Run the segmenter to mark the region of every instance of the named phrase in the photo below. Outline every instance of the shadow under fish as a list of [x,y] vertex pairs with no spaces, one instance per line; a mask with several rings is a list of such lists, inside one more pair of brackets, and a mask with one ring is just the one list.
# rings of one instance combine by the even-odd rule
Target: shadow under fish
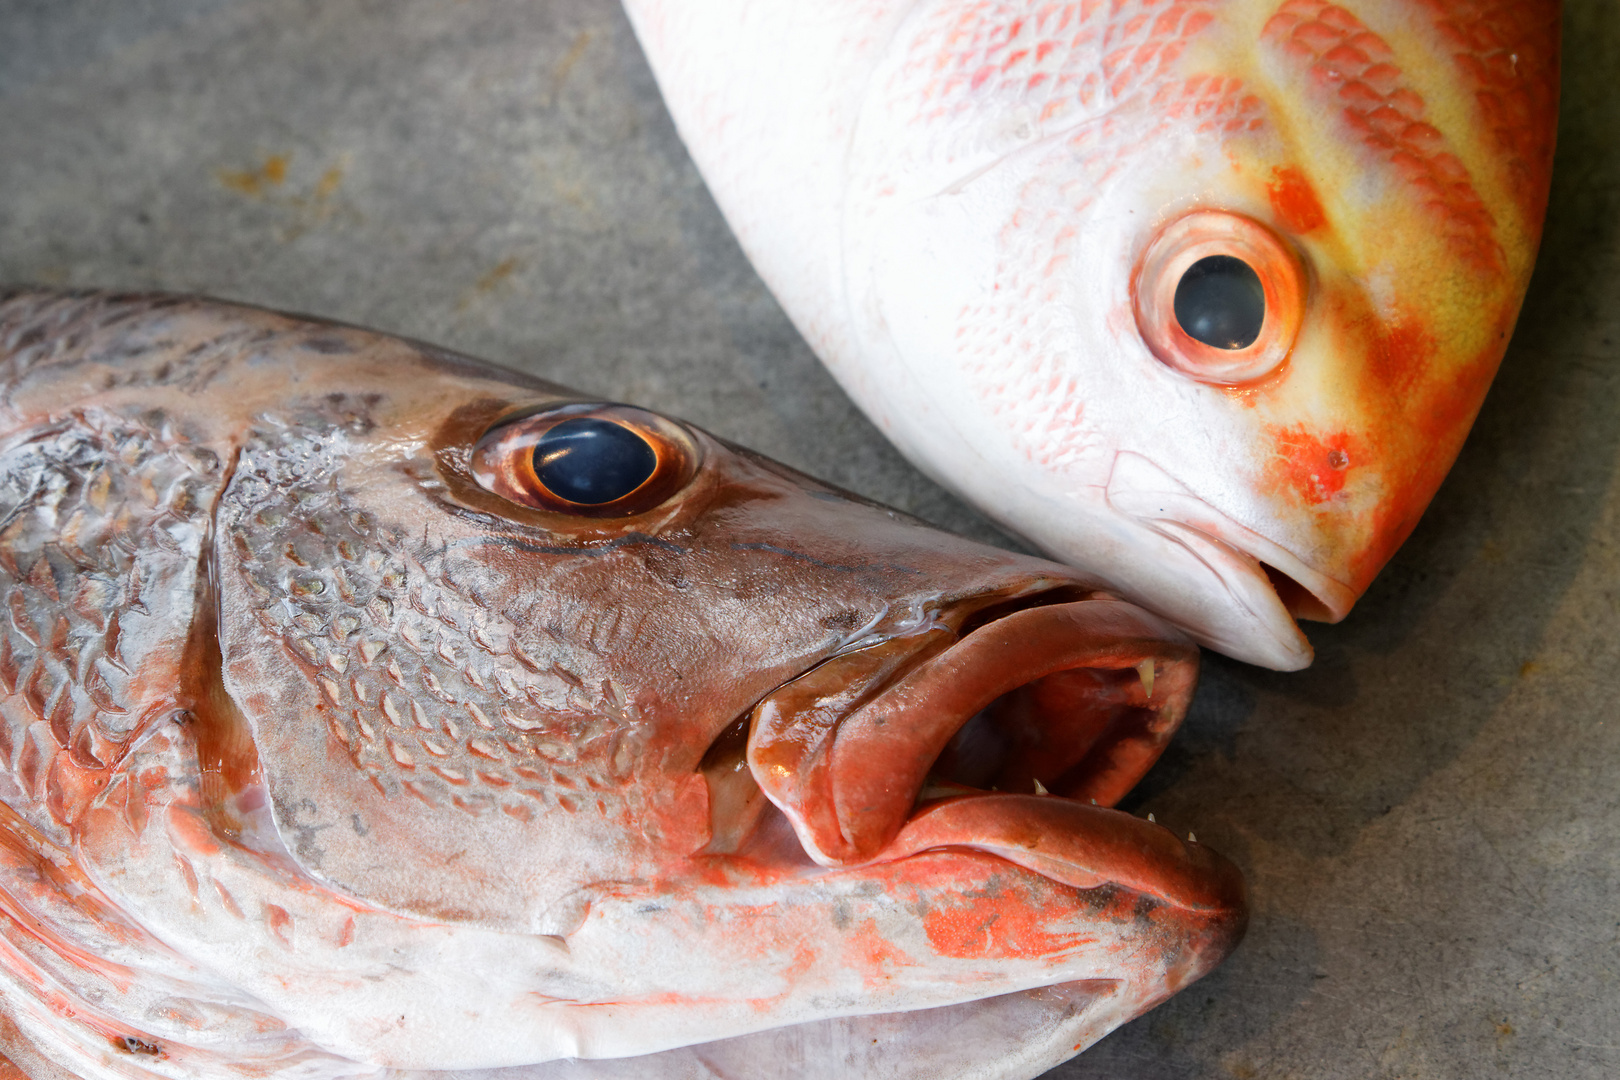
[[1246,918],[1240,873],[1208,849],[1110,807],[1146,772],[1187,710],[1198,652],[1183,634],[1065,567],[962,540],[649,411],[600,401],[418,344],[329,323],[184,297],[0,290],[0,854],[0,1051],[31,1077],[505,1077],[1032,1077],[1203,975],[1236,945]]

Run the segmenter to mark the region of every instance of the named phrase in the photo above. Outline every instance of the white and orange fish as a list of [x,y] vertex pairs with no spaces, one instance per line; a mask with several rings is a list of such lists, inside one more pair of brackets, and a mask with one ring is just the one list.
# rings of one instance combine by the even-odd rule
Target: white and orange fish
[[1246,919],[1242,878],[1227,860],[1150,822],[1109,808],[1151,765],[1184,715],[1196,677],[1197,647],[1156,616],[1104,594],[1067,567],[966,542],[667,419],[383,335],[236,306],[170,297],[0,290],[0,1003],[0,1078],[76,1080],[774,1080],[1024,1080],[1197,979],[1234,947]]
[[745,250],[798,327],[856,401],[918,466],[1043,551],[1104,578],[1230,656],[1284,670],[1308,665],[1312,650],[1294,619],[1340,620],[1414,526],[1457,453],[1502,357],[1532,268],[1548,187],[1557,98],[1559,3],[1548,0],[626,0],[677,126]]

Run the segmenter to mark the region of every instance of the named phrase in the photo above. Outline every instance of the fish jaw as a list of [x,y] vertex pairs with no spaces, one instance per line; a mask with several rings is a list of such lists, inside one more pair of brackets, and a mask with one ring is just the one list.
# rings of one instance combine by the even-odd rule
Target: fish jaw
[[[1211,969],[1240,940],[1248,909],[1241,877],[1230,862],[1151,823],[1108,808],[1149,768],[1186,711],[1196,674],[1197,650],[1159,619],[1105,595],[1073,600],[1059,591],[985,604],[982,599],[916,633],[880,639],[832,657],[768,696],[751,716],[744,774],[710,761],[729,786],[752,778],[771,802],[715,799],[715,814],[749,805],[750,835],[707,864],[698,902],[672,886],[651,903],[640,893],[592,909],[617,926],[630,915],[647,929],[674,918],[682,941],[738,940],[776,991],[769,1007],[777,1025],[822,1021],[812,1010],[854,995],[852,980],[904,997],[915,1009],[945,1008],[970,986],[994,985],[1011,994],[1083,980],[1092,1002],[1074,1015],[1073,1040],[1052,1065]],[[766,882],[792,884],[770,903],[753,903]],[[867,996],[861,1012],[884,1012],[888,998]],[[651,946],[635,969],[652,972],[659,949]],[[716,986],[714,1009],[733,1009],[735,1000]],[[590,922],[569,940],[577,955],[592,928]],[[1041,794],[997,793],[1002,784]]]
[[651,1056],[576,1065],[566,1080],[637,1080],[654,1075],[662,1080],[706,1080],[714,1075],[765,1077],[787,1064],[796,1080],[835,1080],[873,1076],[927,1080],[996,1080],[1037,1076],[1073,1055],[1075,1046],[1088,1046],[1122,1021],[1121,1001],[1113,982],[1084,980],[957,1005],[902,1013],[876,1014],[796,1025]]
[[[569,944],[579,961],[635,970],[643,982],[640,992],[616,998],[610,1016],[582,1007],[569,1020],[578,1026],[580,1056],[619,1056],[640,1042],[647,1053],[723,1030],[732,1037],[833,1018],[926,1010],[982,998],[1083,982],[1108,1003],[1077,1045],[1066,1046],[1054,1064],[1206,974],[1237,945],[1245,923],[1246,898],[1232,865],[1176,840],[1161,828],[1117,812],[1041,799],[1050,816],[1011,803],[1034,796],[989,796],[939,806],[933,818],[923,817],[883,861],[838,870],[775,869],[756,847],[757,862],[734,858],[708,872],[708,882],[602,900]],[[1060,853],[1042,859],[1029,852],[1030,826],[1076,829],[1067,811],[1122,820],[1120,854],[1104,872],[1089,877]],[[1199,882],[1196,904],[1110,883],[1106,876],[1128,861],[1126,851],[1162,885],[1173,876],[1164,867],[1179,862],[1182,882]],[[747,957],[748,989],[722,968],[697,970],[691,958],[720,949]],[[1076,847],[1111,830],[1093,820],[1089,832],[1076,830]],[[1023,837],[1008,837],[1007,821],[1023,821]],[[642,1032],[638,1037],[610,1024],[628,1020]],[[1084,880],[1081,888],[1059,879]]]
[[[786,817],[765,815],[733,852],[641,863],[654,880],[597,881],[581,890],[578,920],[563,934],[544,939],[433,919],[417,929],[412,918],[309,888],[295,850],[246,850],[212,835],[188,768],[190,730],[181,726],[150,742],[121,788],[109,792],[87,829],[99,875],[124,909],[207,965],[231,971],[249,932],[264,938],[255,969],[236,973],[239,984],[310,1039],[349,1058],[404,1068],[499,1067],[558,1057],[600,1058],[662,1053],[680,1045],[850,1017],[945,1008],[985,996],[1043,991],[1068,1002],[1042,1067],[1056,1063],[1209,972],[1240,940],[1247,906],[1237,869],[1203,847],[1129,815],[1058,795],[954,794],[922,802],[878,855],[857,865],[825,868],[807,859]],[[1052,765],[1075,778],[1072,792],[1123,790],[1145,769],[1186,708],[1196,654],[1182,641],[1147,643],[1157,620],[1106,598],[1039,605],[1039,588],[973,598],[961,605],[985,621],[962,639],[982,649],[986,631],[1032,637],[1026,612],[1072,624],[1071,609],[1092,607],[1082,631],[1045,629],[1083,639],[1066,659],[1126,665],[1110,671],[1121,713],[1158,703],[1157,731],[1144,739],[1118,738],[1091,767]],[[1007,658],[982,655],[921,674],[949,693],[965,667],[997,665]],[[329,970],[392,970],[392,980],[323,978]],[[131,844],[125,805],[144,805],[141,835]],[[1153,653],[1151,694],[1140,658]],[[448,1012],[460,1017],[452,1031],[433,1019]],[[241,911],[276,913],[244,924]],[[1100,637],[1122,638],[1103,656]],[[244,832],[274,837],[268,823]],[[158,790],[129,790],[162,777]]]
[[1106,494],[1110,508],[1152,532],[1163,553],[1156,566],[1158,573],[1181,578],[1176,588],[1149,588],[1138,590],[1158,598],[1161,612],[1220,651],[1277,670],[1291,670],[1307,666],[1313,654],[1295,619],[1304,618],[1336,623],[1346,615],[1360,593],[1279,544],[1227,516],[1140,454],[1122,453],[1116,459]]
[[[1062,1060],[1212,969],[1240,941],[1248,907],[1241,876],[1229,862],[1157,825],[1109,808],[1155,760],[1187,709],[1196,676],[1197,649],[1162,621],[1117,599],[1060,586],[970,598],[899,635],[875,635],[823,661],[766,697],[751,713],[745,745],[723,738],[706,759],[716,834],[734,838],[661,889],[600,896],[569,944],[574,957],[641,939],[644,951],[591,960],[592,966],[633,969],[650,984],[617,1002],[617,1016],[647,1016],[646,1029],[666,1033],[686,1022],[730,1030],[740,1056],[790,1037],[746,1034],[890,1013],[902,1001],[909,1014],[945,1008],[994,988],[1005,995],[1071,990],[1063,1044],[1047,1045],[1040,1065],[981,1075],[1024,1076]],[[677,983],[664,940],[680,940],[682,957],[727,949],[749,955],[746,992],[730,969],[704,972],[704,989],[658,992]],[[720,820],[731,813],[746,819],[741,829]],[[935,1075],[896,1064],[897,1075]],[[736,786],[756,787],[753,798],[736,797]],[[1003,784],[1042,794],[1000,793]]]

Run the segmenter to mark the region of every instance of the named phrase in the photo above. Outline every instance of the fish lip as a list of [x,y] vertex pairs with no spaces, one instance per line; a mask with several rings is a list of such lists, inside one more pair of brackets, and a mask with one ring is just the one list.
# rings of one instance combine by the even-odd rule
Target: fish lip
[[1244,913],[1247,909],[1247,885],[1235,864],[1189,836],[1185,842],[1162,825],[1119,810],[1046,794],[979,793],[952,797],[928,803],[911,816],[895,839],[872,864],[895,862],[926,852],[950,848],[980,852],[1076,889],[1094,889],[1108,884],[1126,888],[1189,912]]
[[1358,597],[1357,591],[1269,537],[1231,518],[1143,454],[1121,450],[1116,456],[1104,495],[1111,508],[1187,552],[1187,566],[1199,566],[1219,583],[1222,593],[1268,631],[1285,652],[1294,650],[1301,637],[1297,620],[1337,622],[1347,614]]
[[[1009,747],[996,767],[1030,785],[1043,779],[1061,792],[1049,800],[1090,810],[1123,797],[1158,756],[1187,709],[1196,680],[1198,648],[1171,626],[1147,611],[1102,593],[1083,597],[1021,597],[980,624],[963,623],[960,634],[937,627],[925,634],[886,642],[893,654],[846,652],[785,685],[755,707],[749,738],[747,763],[760,788],[786,817],[806,853],[823,867],[848,867],[901,858],[920,850],[917,820],[933,821],[930,846],[974,847],[1005,860],[1006,853],[982,836],[941,834],[936,804],[919,802],[930,774],[959,733],[976,719],[1003,736]],[[1011,816],[1016,821],[1033,804],[978,790],[967,801],[985,800],[979,817]],[[824,709],[817,693],[860,673],[869,676],[864,692]],[[1084,813],[1067,823],[1089,827],[1100,820]]]

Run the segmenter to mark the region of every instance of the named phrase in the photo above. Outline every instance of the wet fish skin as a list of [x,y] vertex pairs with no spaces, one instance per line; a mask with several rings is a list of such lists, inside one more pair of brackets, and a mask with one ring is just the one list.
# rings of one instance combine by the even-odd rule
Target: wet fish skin
[[[1504,353],[1534,261],[1548,189],[1558,101],[1558,0],[1087,0],[833,0],[812,5],[783,0],[625,0],[682,138],[752,262],[816,352],[872,420],[924,471],[1048,554],[1097,575],[1228,655],[1280,670],[1306,666],[1312,652],[1295,619],[1340,620],[1411,531],[1455,458]],[[1234,352],[1193,341],[1172,312],[1180,274],[1208,254],[1245,260],[1266,288],[1267,319],[1254,345]]]
[[[1240,937],[1246,908],[1238,871],[1205,848],[1107,808],[1150,764],[1186,711],[1197,651],[1167,626],[1058,565],[968,543],[684,427],[695,473],[678,495],[619,519],[560,514],[520,506],[479,486],[472,459],[491,424],[586,398],[557,387],[385,335],[237,306],[176,297],[0,290],[0,765],[0,1050],[30,1077],[409,1077],[432,1071],[469,1080],[708,1075],[711,1062],[754,1076],[1032,1077],[1212,968]],[[894,761],[925,762],[1007,682],[1006,627],[1017,627],[1044,666],[984,724],[1023,745],[990,780],[1044,781],[1057,797],[965,791],[912,809],[905,793],[927,782]],[[1065,717],[1069,756],[1042,764],[1027,740],[1057,734]],[[986,1039],[947,1050],[939,1037],[968,1024]],[[936,711],[909,716],[908,693]]]

